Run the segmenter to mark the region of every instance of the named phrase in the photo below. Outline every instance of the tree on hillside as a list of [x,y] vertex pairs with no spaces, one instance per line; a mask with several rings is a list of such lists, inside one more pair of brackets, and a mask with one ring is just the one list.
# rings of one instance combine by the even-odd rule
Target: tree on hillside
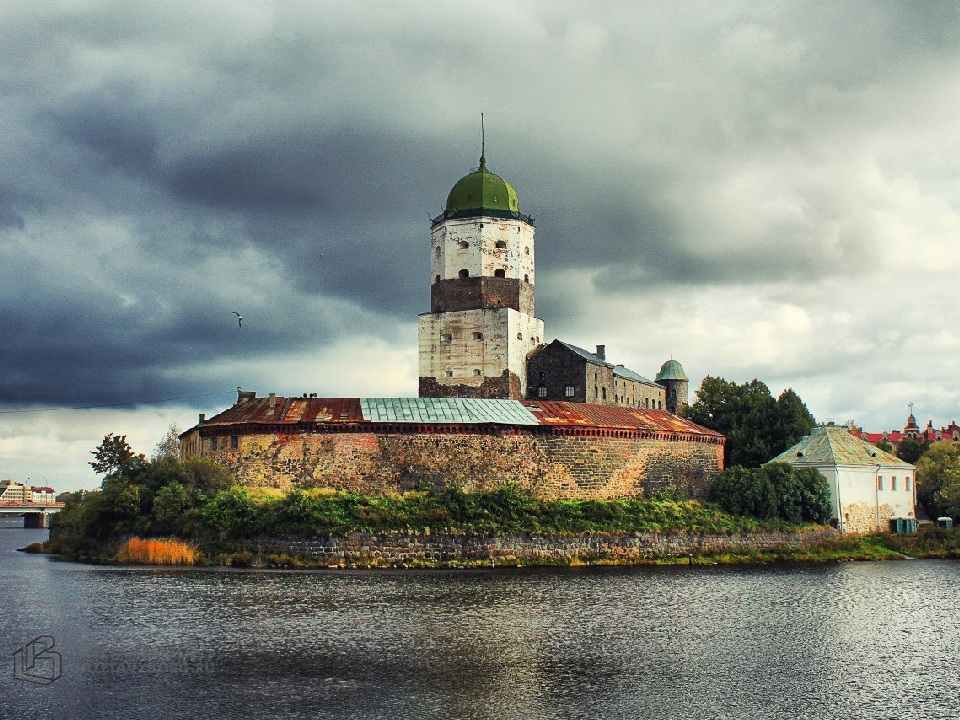
[[183,432],[177,423],[172,423],[168,428],[164,435],[155,447],[151,460],[155,461],[161,458],[179,458],[179,452],[180,448],[179,441],[179,435]]
[[89,463],[95,472],[109,476],[114,476],[118,477],[141,468],[146,462],[144,455],[135,454],[126,440],[126,436],[115,435],[111,433],[104,437],[101,443],[91,454],[95,456],[95,461]]
[[905,462],[916,464],[924,453],[929,449],[930,444],[927,440],[922,443],[912,438],[907,437],[902,439],[897,445],[894,451],[897,457]]
[[940,441],[932,444],[927,452],[922,455],[917,462],[917,475],[916,486],[918,502],[931,518],[947,515],[956,518],[960,518],[960,444],[947,441]]
[[758,467],[797,442],[816,425],[816,421],[798,395],[791,389],[787,389],[775,400],[766,384],[756,379],[739,385],[720,378],[707,376],[697,392],[697,400],[686,408],[683,415],[692,421],[726,435],[725,466]]

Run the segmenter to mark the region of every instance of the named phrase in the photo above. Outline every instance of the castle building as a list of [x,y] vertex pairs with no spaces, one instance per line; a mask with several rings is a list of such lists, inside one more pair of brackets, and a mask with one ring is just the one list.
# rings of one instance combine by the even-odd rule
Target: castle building
[[589,403],[661,410],[665,408],[674,413],[687,404],[688,380],[680,363],[672,359],[663,365],[655,383],[627,368],[607,362],[602,344],[595,354],[559,340],[543,346],[544,322],[535,316],[534,220],[520,212],[519,197],[511,184],[488,170],[482,154],[478,169],[460,179],[449,192],[444,210],[431,221],[431,311],[418,316],[419,397],[463,397],[497,399],[534,399]]
[[544,323],[534,315],[534,220],[520,213],[518,195],[510,184],[488,170],[482,155],[478,169],[459,180],[449,192],[444,211],[431,222],[431,312],[419,315],[419,396],[519,399],[526,398],[527,356],[542,342]]
[[518,195],[509,183],[489,171],[483,154],[477,170],[460,179],[449,192],[444,210],[431,221],[431,310],[418,317],[419,398],[286,398],[238,389],[237,404],[207,420],[202,414],[197,425],[180,435],[181,457],[205,456],[225,465],[244,485],[273,487],[318,486],[388,494],[452,483],[473,491],[511,482],[551,498],[627,498],[670,487],[701,498],[708,483],[723,467],[724,436],[671,414],[686,402],[687,378],[677,361],[665,363],[655,382],[606,360],[603,345],[594,354],[559,340],[543,345],[544,322],[535,316],[534,222],[520,211]]
[[539,347],[532,353],[527,365],[529,398],[534,399],[588,403],[660,410],[664,409],[666,394],[664,387],[620,365],[615,365],[606,361],[605,345],[598,345],[595,354],[561,340],[555,340],[549,344]]

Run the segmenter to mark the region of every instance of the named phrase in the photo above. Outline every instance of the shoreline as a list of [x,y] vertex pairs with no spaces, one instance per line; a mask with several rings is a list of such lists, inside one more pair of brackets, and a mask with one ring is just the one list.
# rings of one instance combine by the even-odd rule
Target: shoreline
[[197,552],[194,562],[150,562],[118,561],[117,554],[124,538],[78,549],[55,539],[23,548],[24,552],[45,554],[68,561],[125,566],[227,567],[273,569],[469,569],[516,567],[574,567],[700,565],[750,565],[945,558],[960,558],[956,537],[921,539],[887,535],[841,535],[831,528],[812,528],[798,531],[741,533],[521,534],[486,535],[463,533],[349,533],[341,536],[291,537],[159,539],[155,541],[186,545]]

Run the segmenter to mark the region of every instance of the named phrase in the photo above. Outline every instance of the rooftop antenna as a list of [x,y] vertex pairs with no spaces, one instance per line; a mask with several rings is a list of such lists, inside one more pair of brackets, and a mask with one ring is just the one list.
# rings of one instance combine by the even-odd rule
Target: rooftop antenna
[[913,415],[913,411],[914,403],[911,401],[912,402],[908,403],[908,406],[910,410],[910,415]]

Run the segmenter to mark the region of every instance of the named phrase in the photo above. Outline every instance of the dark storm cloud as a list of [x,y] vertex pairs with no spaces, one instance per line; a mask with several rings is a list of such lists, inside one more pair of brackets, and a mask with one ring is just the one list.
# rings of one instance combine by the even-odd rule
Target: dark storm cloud
[[67,97],[55,106],[43,112],[41,118],[45,115],[66,141],[88,150],[93,160],[102,167],[114,168],[135,175],[153,175],[157,169],[157,130],[151,123],[149,110],[143,106],[135,89],[125,83],[99,88],[95,91]]
[[[644,301],[670,287],[698,290],[869,276],[913,231],[910,217],[934,218],[921,193],[897,213],[905,230],[885,215],[907,195],[893,166],[912,168],[910,152],[892,159],[886,133],[914,127],[909,90],[950,69],[957,53],[957,11],[955,3],[696,3],[546,7],[534,4],[376,6],[340,3],[267,4],[238,2],[228,5],[182,3],[132,8],[120,3],[55,8],[14,3],[0,9],[0,262],[4,262],[0,302],[0,402],[95,404],[151,395],[175,396],[204,389],[220,365],[264,364],[279,353],[306,353],[366,333],[406,349],[416,341],[402,334],[429,305],[429,224],[456,180],[477,166],[480,111],[486,111],[488,165],[517,187],[523,211],[537,217],[538,310],[551,323],[587,322],[601,300]],[[249,318],[242,335],[233,324],[234,308]],[[583,276],[585,296],[560,285]],[[453,20],[485,30],[457,34]],[[946,170],[930,160],[928,178]]]

